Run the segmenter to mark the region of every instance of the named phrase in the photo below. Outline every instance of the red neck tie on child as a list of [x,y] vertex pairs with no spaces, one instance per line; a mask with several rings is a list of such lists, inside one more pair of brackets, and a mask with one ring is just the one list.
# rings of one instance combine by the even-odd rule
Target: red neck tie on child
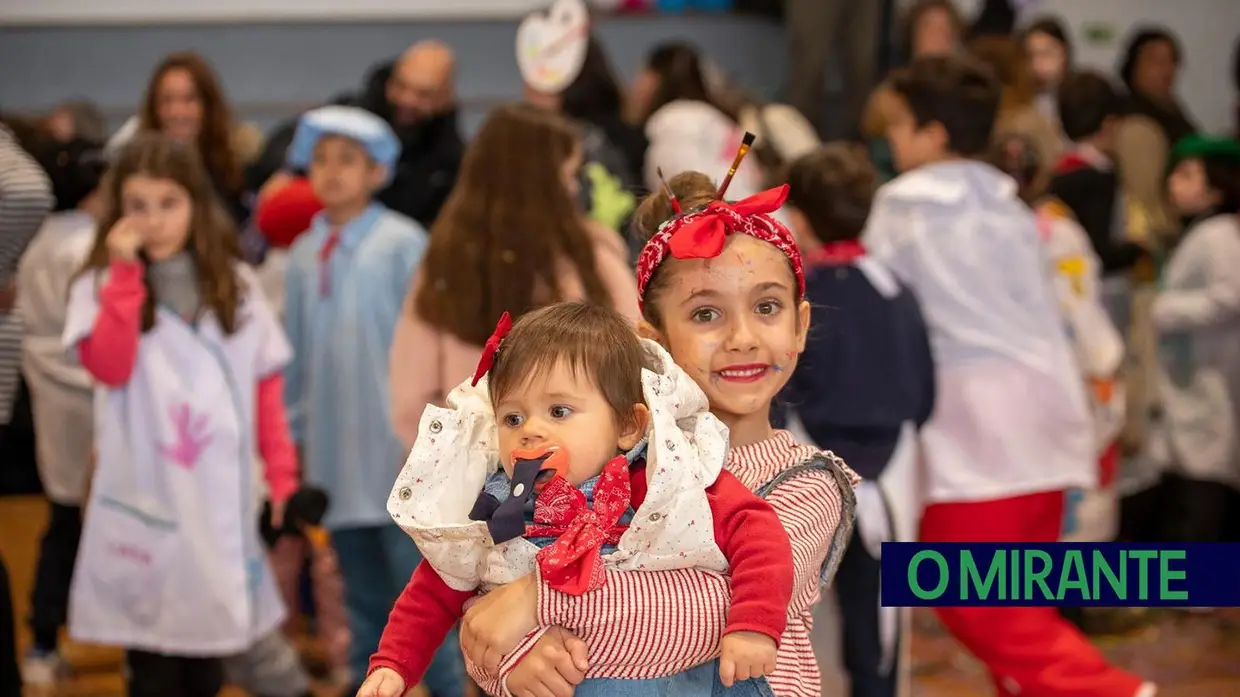
[[329,233],[318,254],[319,268],[319,292],[321,297],[329,297],[331,290],[331,258],[340,240],[340,228],[333,228]]

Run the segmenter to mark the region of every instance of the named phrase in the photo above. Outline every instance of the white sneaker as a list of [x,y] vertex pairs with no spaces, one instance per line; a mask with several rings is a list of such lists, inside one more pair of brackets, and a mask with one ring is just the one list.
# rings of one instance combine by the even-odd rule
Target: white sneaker
[[56,685],[67,672],[67,665],[58,652],[40,652],[32,650],[25,657],[21,666],[21,672],[23,683],[33,687],[51,687]]

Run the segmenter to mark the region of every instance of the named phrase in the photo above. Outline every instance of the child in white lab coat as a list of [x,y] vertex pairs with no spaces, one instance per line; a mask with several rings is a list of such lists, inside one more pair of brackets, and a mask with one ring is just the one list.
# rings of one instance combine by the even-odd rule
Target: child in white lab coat
[[253,481],[256,452],[262,459],[276,517],[297,485],[297,462],[284,411],[282,371],[291,349],[253,274],[240,263],[232,222],[220,205],[197,153],[159,134],[141,134],[119,151],[103,193],[111,216],[100,224],[84,268],[70,288],[63,341],[96,381],[94,418],[96,459],[71,595],[68,629],[75,640],[126,647],[132,697],[213,697],[224,682],[221,658],[246,650],[281,623],[284,613],[258,532],[259,492]]
[[1158,333],[1157,414],[1144,455],[1163,466],[1172,485],[1174,509],[1165,516],[1172,526],[1167,532],[1168,539],[1189,542],[1223,541],[1230,500],[1240,488],[1240,353],[1240,223],[1240,144],[1233,139],[1209,136],[1189,136],[1174,146],[1168,184],[1169,200],[1187,222],[1186,231],[1161,271],[1159,290],[1151,309],[1151,321]]

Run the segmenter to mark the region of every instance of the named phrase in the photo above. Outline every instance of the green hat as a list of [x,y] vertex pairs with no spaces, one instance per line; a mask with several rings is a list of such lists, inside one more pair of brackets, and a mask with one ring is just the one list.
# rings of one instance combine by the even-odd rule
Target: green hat
[[1176,143],[1170,152],[1169,166],[1173,167],[1185,159],[1196,159],[1219,160],[1240,166],[1240,141],[1230,137],[1206,134],[1193,134],[1183,138]]

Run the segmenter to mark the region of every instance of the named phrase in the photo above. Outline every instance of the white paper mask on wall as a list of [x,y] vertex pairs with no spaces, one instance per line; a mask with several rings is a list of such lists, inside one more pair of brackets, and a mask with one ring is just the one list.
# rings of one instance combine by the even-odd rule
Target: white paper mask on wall
[[580,73],[586,56],[589,34],[589,12],[583,0],[555,0],[547,11],[534,13],[526,17],[518,28],[516,40],[517,61],[524,80],[531,88],[546,94],[557,94],[570,85]]

